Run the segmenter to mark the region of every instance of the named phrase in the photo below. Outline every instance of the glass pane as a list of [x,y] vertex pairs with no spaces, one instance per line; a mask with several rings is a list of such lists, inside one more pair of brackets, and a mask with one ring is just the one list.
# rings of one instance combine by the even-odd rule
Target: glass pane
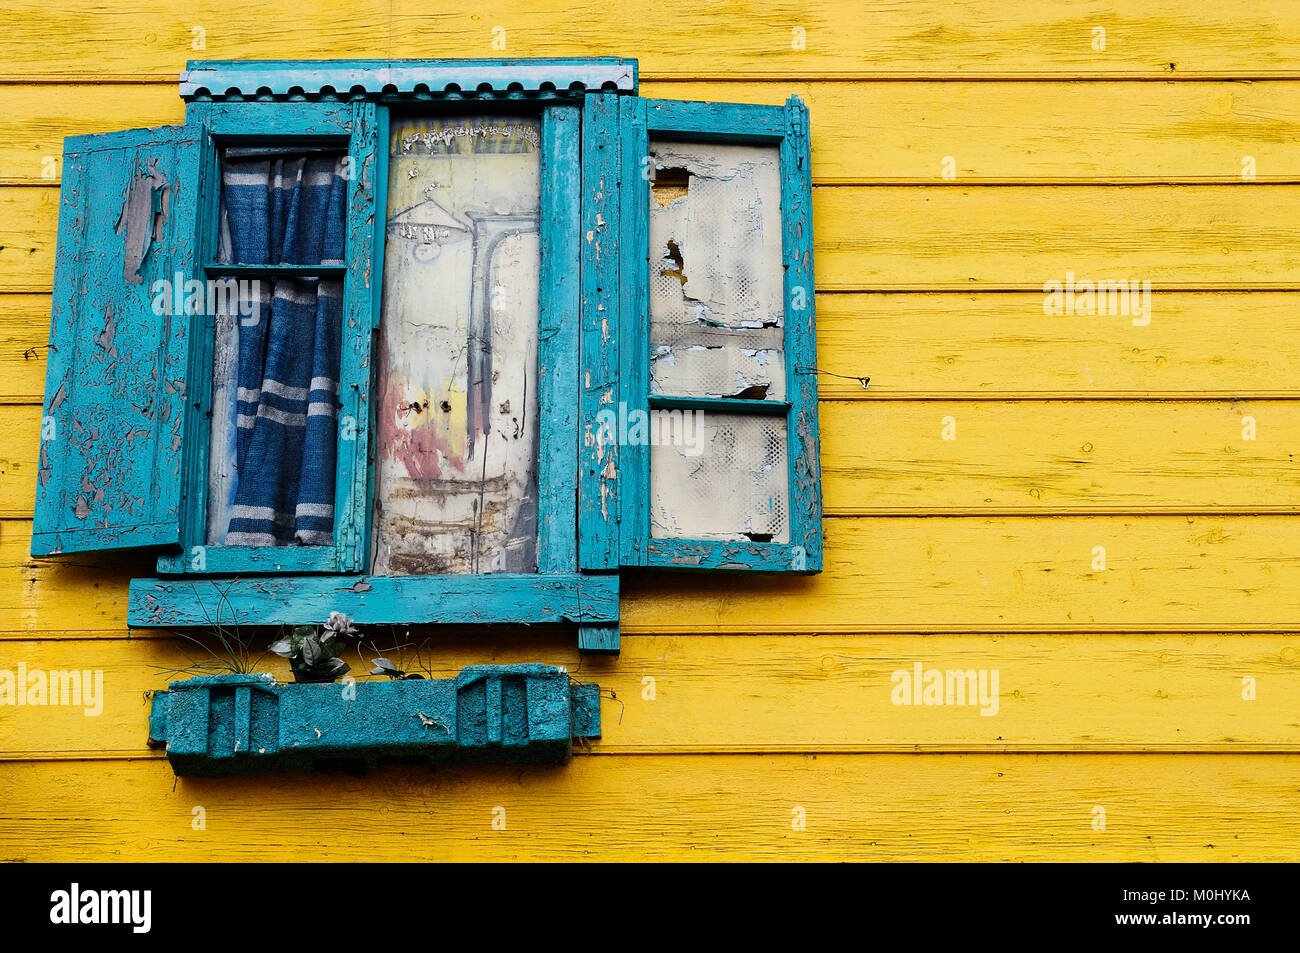
[[[341,343],[342,281],[313,278],[215,278],[203,289],[186,289],[186,299],[201,290],[202,303],[186,303],[187,312],[212,314],[215,327],[207,534],[209,544],[272,546],[289,545],[333,545],[338,389]],[[219,260],[253,264],[318,264],[342,261],[346,200],[345,157],[341,151],[265,155],[265,149],[254,156],[224,154]]]
[[785,392],[783,333],[784,272],[781,259],[782,239],[778,147],[652,141],[651,150],[654,170],[649,201],[651,394],[784,400]]
[[339,265],[344,264],[346,192],[346,153],[338,149],[310,149],[226,148],[222,154],[222,186],[220,228],[216,261],[221,264],[252,264]]
[[373,572],[380,574],[533,572],[537,569],[537,354],[539,285],[540,123],[532,117],[482,116],[393,119],[389,151],[389,185],[377,399],[378,420]]
[[651,531],[654,538],[686,538],[789,543],[786,423],[783,417],[707,414],[702,411],[673,411],[654,411],[657,433],[651,436]]

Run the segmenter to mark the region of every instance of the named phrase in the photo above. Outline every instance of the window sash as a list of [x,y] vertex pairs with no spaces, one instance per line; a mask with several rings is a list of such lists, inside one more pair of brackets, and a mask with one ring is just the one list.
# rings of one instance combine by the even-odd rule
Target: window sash
[[[579,270],[580,106],[555,103],[542,108],[541,193],[541,271],[539,313],[538,374],[540,424],[538,451],[538,575],[571,572],[577,569],[577,429]],[[211,131],[205,167],[211,187],[204,190],[202,217],[210,226],[199,243],[205,262],[213,261],[218,210],[218,147],[237,142],[327,143],[349,135],[356,175],[368,177],[369,190],[357,189],[350,195],[344,314],[345,341],[340,379],[341,420],[350,398],[366,403],[371,384],[370,348],[380,319],[387,192],[388,106],[361,103],[192,103],[189,108]],[[194,352],[192,378],[196,392],[191,407],[198,424],[187,467],[186,541],[183,553],[160,556],[157,571],[168,574],[363,573],[368,563],[374,474],[365,443],[374,429],[374,408],[367,406],[358,414],[355,453],[340,439],[336,482],[336,514],[352,513],[350,520],[336,519],[334,547],[247,547],[206,545],[208,443],[212,369],[212,327]],[[370,134],[360,143],[364,118],[354,132],[355,113],[370,114]],[[226,275],[242,270],[235,266],[213,266],[209,271]],[[363,270],[371,276],[369,294],[359,294]],[[357,252],[356,244],[366,244],[373,252]],[[365,205],[357,199],[363,190],[369,197]],[[373,212],[373,228],[362,225]]]
[[201,160],[197,246],[203,279],[255,272],[269,276],[328,271],[328,268],[277,266],[249,269],[216,264],[220,193],[220,149],[238,144],[347,146],[352,176],[348,199],[342,322],[343,332],[339,376],[339,434],[335,476],[334,544],[327,546],[248,547],[207,544],[208,479],[215,328],[212,315],[203,314],[203,333],[196,335],[191,348],[188,412],[183,501],[182,553],[159,555],[156,570],[161,573],[330,573],[358,571],[365,565],[369,540],[368,448],[371,414],[368,398],[372,331],[377,322],[378,291],[369,279],[379,244],[371,220],[375,213],[378,180],[376,155],[381,129],[372,103],[193,103],[187,107],[187,120],[204,128],[204,151]]
[[[783,106],[626,98],[622,103],[619,121],[621,193],[619,254],[622,288],[618,327],[621,353],[618,397],[630,413],[669,406],[710,410],[731,415],[782,415],[786,421],[790,543],[652,537],[650,530],[650,448],[642,444],[618,447],[621,476],[617,517],[618,559],[620,565],[673,568],[799,572],[820,572],[822,555],[821,506],[810,195],[811,184],[806,107],[794,96]],[[785,401],[756,401],[649,395],[649,191],[646,187],[650,139],[655,136],[691,141],[779,145],[784,293]]]

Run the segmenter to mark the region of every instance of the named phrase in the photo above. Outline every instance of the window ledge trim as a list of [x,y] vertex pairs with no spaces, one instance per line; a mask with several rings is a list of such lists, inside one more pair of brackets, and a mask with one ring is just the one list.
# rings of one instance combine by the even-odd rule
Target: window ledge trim
[[338,575],[208,579],[140,578],[130,580],[127,621],[128,627],[167,628],[243,625],[291,625],[323,622],[333,611],[343,612],[359,625],[394,624],[453,624],[462,625],[567,623],[598,627],[618,624],[619,610],[619,579],[618,574],[542,573],[518,574],[399,576]]

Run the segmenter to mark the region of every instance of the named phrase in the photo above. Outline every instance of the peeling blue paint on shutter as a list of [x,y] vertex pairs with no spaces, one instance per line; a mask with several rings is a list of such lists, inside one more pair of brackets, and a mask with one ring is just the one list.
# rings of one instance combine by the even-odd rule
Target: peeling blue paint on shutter
[[31,550],[34,556],[178,543],[181,523],[181,469],[190,332],[194,316],[185,314],[186,282],[194,279],[200,128],[181,126],[67,138],[65,143],[49,353]]

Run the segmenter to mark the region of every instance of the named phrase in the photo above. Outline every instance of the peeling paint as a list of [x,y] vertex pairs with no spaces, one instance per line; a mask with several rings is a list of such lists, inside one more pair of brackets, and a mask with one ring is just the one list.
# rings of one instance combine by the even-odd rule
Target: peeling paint
[[138,169],[128,185],[115,227],[115,234],[124,235],[123,272],[125,281],[132,285],[142,284],[143,279],[140,270],[155,241],[161,241],[170,207],[171,184],[158,168],[158,158],[149,159],[147,167]]
[[172,203],[178,182],[195,177],[201,131],[181,126],[89,136],[67,151],[61,193],[45,413],[52,418],[58,436],[41,444],[31,547],[34,555],[174,544],[179,536],[180,446],[183,397],[160,384],[185,374],[190,323],[160,321],[145,290],[157,278],[192,269],[195,231],[192,210]]

